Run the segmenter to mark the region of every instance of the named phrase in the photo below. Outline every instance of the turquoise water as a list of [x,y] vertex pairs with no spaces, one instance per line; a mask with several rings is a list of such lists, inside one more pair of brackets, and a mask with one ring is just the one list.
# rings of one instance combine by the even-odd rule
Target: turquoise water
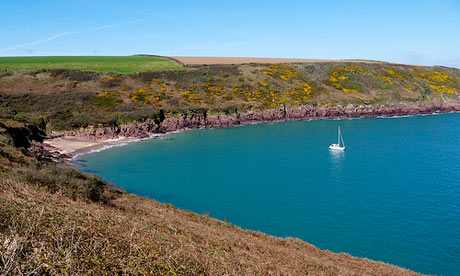
[[[167,135],[174,139],[170,141],[156,139],[139,142],[80,157],[77,166],[88,172],[96,173],[129,192],[148,197],[199,213],[209,213],[214,217],[226,220],[247,229],[257,230],[281,237],[298,237],[321,248],[399,265],[419,272],[440,275],[460,275],[460,113],[414,117],[307,121],[257,125],[223,129],[201,130]],[[328,145],[336,141],[338,125],[341,126],[345,143],[348,148],[343,153],[329,152]]]

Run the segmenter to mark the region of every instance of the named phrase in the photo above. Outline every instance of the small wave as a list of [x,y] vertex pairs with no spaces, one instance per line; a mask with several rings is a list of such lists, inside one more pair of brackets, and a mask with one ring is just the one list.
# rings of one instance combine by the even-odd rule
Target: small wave
[[[112,141],[108,143],[110,144],[103,145],[99,147],[92,148],[88,150],[79,152],[73,154],[70,160],[74,160],[78,157],[88,154],[96,153],[116,147],[126,146],[127,145],[134,142],[137,142],[146,140],[159,138],[166,135],[167,134],[153,134],[148,137],[144,138],[135,138],[119,141]],[[173,132],[169,132],[172,133],[178,133],[182,131],[175,131]]]
[[378,116],[374,118],[383,119],[399,118],[405,118],[410,117],[417,116],[420,114],[415,114],[417,115],[402,115],[386,116]]
[[[71,159],[74,160],[79,157],[83,155],[100,152],[104,150],[106,150],[114,147],[117,145],[111,144],[107,145],[104,145],[100,147],[95,148],[85,151],[80,152],[73,154]],[[121,142],[120,145],[121,147]]]

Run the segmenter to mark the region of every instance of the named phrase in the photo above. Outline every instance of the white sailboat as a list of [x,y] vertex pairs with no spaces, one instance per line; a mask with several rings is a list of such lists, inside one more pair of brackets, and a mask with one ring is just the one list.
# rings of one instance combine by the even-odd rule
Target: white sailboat
[[[338,128],[338,143],[336,144],[331,144],[329,147],[329,149],[334,150],[338,150],[343,151],[345,148],[344,141],[343,143],[343,138],[341,134],[340,125]],[[342,142],[342,147],[341,145]]]

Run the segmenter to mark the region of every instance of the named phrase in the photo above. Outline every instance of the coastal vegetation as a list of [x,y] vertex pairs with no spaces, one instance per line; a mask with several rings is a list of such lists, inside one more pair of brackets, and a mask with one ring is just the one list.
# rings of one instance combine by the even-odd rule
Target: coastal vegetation
[[[460,90],[460,70],[446,67],[421,67],[386,63],[330,62],[324,63],[221,65],[195,67],[182,70],[141,72],[127,74],[63,69],[53,69],[25,71],[7,71],[0,74],[0,97],[1,117],[27,122],[45,120],[48,130],[68,130],[82,127],[103,125],[107,126],[134,121],[142,121],[157,116],[161,110],[168,116],[187,113],[191,110],[202,110],[210,114],[269,110],[275,108],[294,108],[307,105],[317,107],[357,105],[375,105],[389,103],[407,103],[412,104],[436,102],[441,103],[456,98]],[[130,69],[130,64],[126,62],[126,67],[118,71]],[[126,57],[131,58],[151,59],[153,57]]]
[[143,122],[149,119],[158,124],[171,117],[205,118],[213,115],[293,109],[308,106],[315,107],[378,106],[384,104],[440,104],[458,100],[460,92],[460,70],[446,67],[420,67],[396,64],[351,62],[222,65],[183,67],[170,60],[148,57],[115,57],[98,59],[78,57],[79,62],[73,62],[73,57],[44,57],[33,61],[19,58],[0,58],[0,275],[114,275],[410,275],[418,274],[390,265],[321,250],[295,238],[280,239],[257,232],[243,230],[233,225],[209,217],[177,209],[170,205],[128,194],[95,176],[84,174],[66,165],[56,163],[51,157],[37,157],[33,149],[41,149],[43,139],[52,132],[73,131],[83,128],[114,127],[133,122]]
[[410,91],[420,91],[427,88],[431,89],[436,94],[453,94],[459,91],[456,85],[458,82],[452,75],[444,71],[435,71],[423,69],[417,66],[408,67],[405,71],[398,68],[387,68],[383,67],[378,70],[365,71],[361,66],[351,66],[338,66],[331,69],[329,79],[330,82],[335,88],[340,89],[345,93],[358,93],[362,86],[362,82],[353,81],[353,77],[357,75],[361,77],[366,84],[369,84],[365,87],[377,89],[389,90],[395,86],[401,86]]

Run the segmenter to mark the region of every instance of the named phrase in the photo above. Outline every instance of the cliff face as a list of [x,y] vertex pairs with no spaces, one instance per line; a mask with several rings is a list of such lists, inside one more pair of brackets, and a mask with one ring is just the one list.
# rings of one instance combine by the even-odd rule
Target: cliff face
[[359,106],[349,105],[345,107],[330,107],[318,108],[311,106],[304,106],[296,108],[283,108],[266,110],[262,112],[255,112],[239,113],[228,115],[223,114],[217,115],[208,115],[207,110],[201,113],[176,117],[168,117],[161,121],[150,120],[117,126],[83,129],[79,131],[67,132],[67,135],[93,140],[105,139],[123,137],[146,138],[153,134],[164,133],[187,129],[210,128],[230,127],[239,125],[254,124],[269,122],[277,122],[293,120],[309,120],[322,119],[345,118],[373,117],[382,116],[399,116],[448,112],[460,112],[460,101],[456,102],[453,101],[448,104],[433,104],[415,105],[399,104],[375,106]]
[[26,124],[10,120],[0,120],[0,134],[16,147],[29,148],[31,144],[31,141],[35,141],[42,142],[46,136],[46,132],[44,130],[44,124]]

